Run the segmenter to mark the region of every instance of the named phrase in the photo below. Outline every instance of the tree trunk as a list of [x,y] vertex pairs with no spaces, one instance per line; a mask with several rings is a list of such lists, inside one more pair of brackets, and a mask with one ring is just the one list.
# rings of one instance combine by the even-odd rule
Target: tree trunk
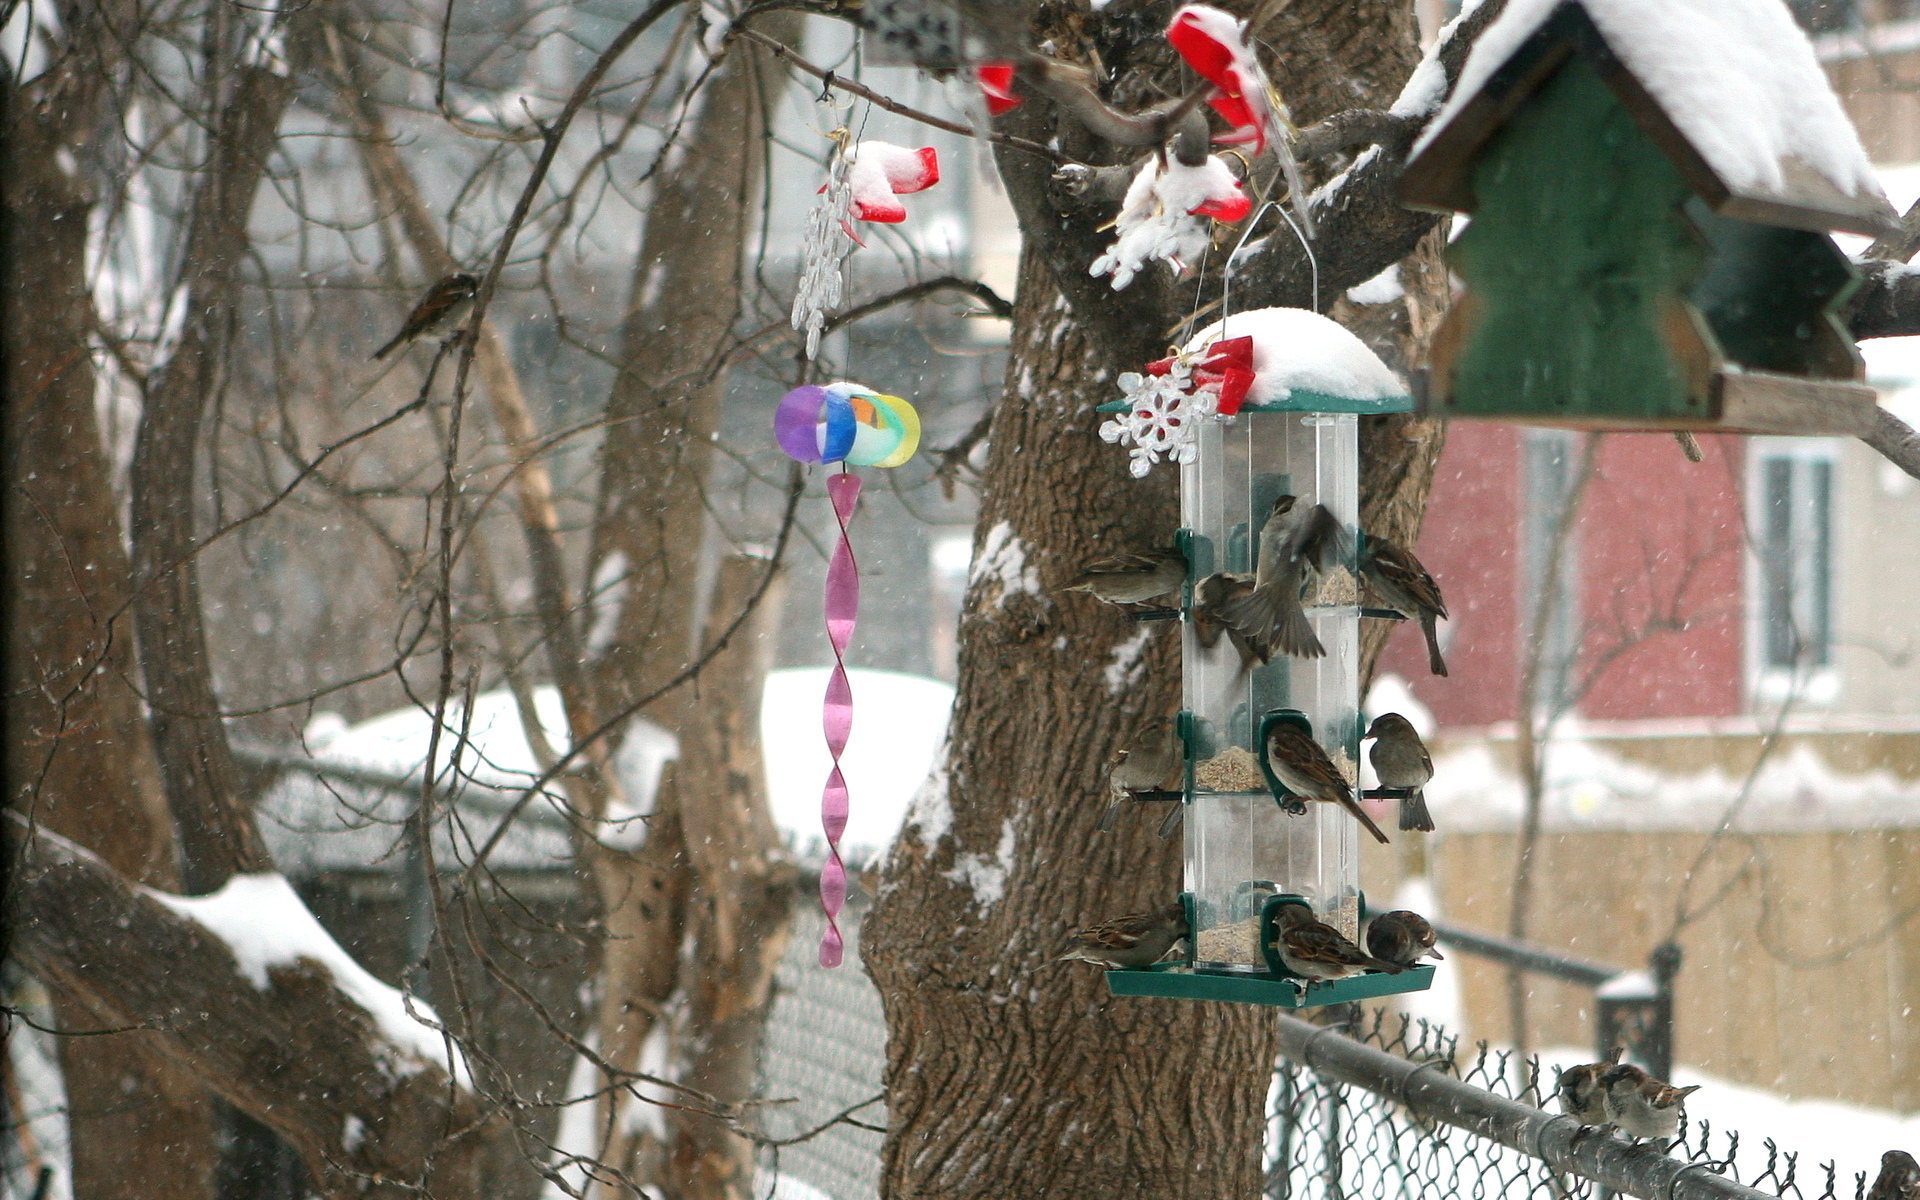
[[[247,226],[255,194],[296,81],[287,63],[266,60],[237,67],[224,59],[208,63],[206,105],[211,115],[209,156],[192,200],[179,278],[187,318],[172,356],[154,372],[139,425],[131,476],[130,532],[138,589],[134,610],[156,754],[180,843],[183,885],[193,894],[212,892],[235,873],[272,870],[272,860],[244,801],[213,684],[197,578],[199,476],[195,468],[203,420],[224,372],[226,355],[239,322],[239,269],[250,244]],[[318,33],[318,13],[310,10],[281,20],[288,54],[295,65],[305,63]],[[208,46],[237,56],[244,39],[240,29],[208,34]],[[210,28],[242,19],[217,7],[208,11]]]
[[[99,850],[117,871],[153,887],[174,887],[177,878],[171,825],[136,690],[131,623],[119,612],[127,600],[128,566],[96,412],[92,345],[94,306],[86,278],[85,252],[92,202],[84,175],[66,168],[94,137],[95,101],[113,66],[94,57],[72,79],[55,70],[26,94],[8,97],[4,148],[4,251],[7,475],[13,493],[5,507],[10,569],[6,713],[7,805],[48,828]],[[154,1052],[154,1034],[136,1031],[111,1036],[58,1038],[56,1045],[67,1098],[74,1196],[140,1195],[158,1200],[205,1200],[213,1194],[213,1105],[194,1079]],[[98,1029],[92,1013],[55,988],[52,993],[57,1026],[64,1029]],[[95,53],[111,57],[112,40],[93,24],[104,11],[77,12],[74,36],[96,37]]]
[[[863,934],[866,961],[887,1006],[889,1131],[882,1162],[887,1197],[1252,1197],[1260,1191],[1265,1099],[1275,1050],[1272,1016],[1258,1007],[1110,997],[1096,968],[1054,962],[1074,926],[1168,902],[1180,889],[1177,842],[1156,840],[1148,821],[1127,821],[1115,835],[1095,833],[1111,753],[1178,709],[1178,641],[1164,628],[1136,625],[1088,598],[1053,593],[1088,556],[1165,546],[1178,523],[1171,468],[1135,482],[1121,455],[1098,440],[1095,405],[1116,397],[1115,376],[1159,355],[1195,301],[1191,284],[1173,288],[1157,266],[1120,294],[1086,275],[1088,261],[1110,241],[1099,214],[1061,209],[1042,159],[1002,150],[999,162],[1026,241],[1005,393],[995,411],[969,590],[961,622],[960,686],[943,763],[914,806]],[[1386,1],[1299,0],[1257,34],[1281,50],[1275,74],[1303,124],[1351,106],[1386,108],[1415,63],[1412,10]],[[1327,217],[1319,257],[1320,305],[1410,252],[1433,223],[1392,205],[1385,180]],[[1369,429],[1363,515],[1410,541],[1429,485],[1437,442],[1404,419]],[[1043,7],[1031,36],[1064,58],[1090,60],[1089,41],[1115,79],[1169,59],[1158,30],[1117,14],[1068,20]],[[1235,287],[1236,307],[1309,302],[1315,276],[1281,229]],[[1111,151],[1035,100],[1001,120],[1002,127],[1097,163]]]
[[910,814],[863,932],[864,959],[886,1002],[889,1128],[883,1163],[883,1193],[894,1200],[1127,1195],[1214,1200],[1258,1191],[1265,1091],[1276,1044],[1270,1015],[1255,1007],[1109,998],[1098,969],[1055,961],[1071,928],[1167,902],[1180,890],[1178,842],[1157,839],[1150,821],[1125,820],[1113,835],[1096,834],[1111,752],[1178,708],[1177,641],[1168,626],[1138,625],[1087,597],[1052,595],[1085,556],[1165,545],[1178,521],[1170,470],[1140,481],[1128,477],[1125,458],[1097,438],[1094,406],[1112,391],[1113,369],[1058,300],[1048,265],[1030,243],[1023,260],[1007,391],[996,412],[960,642],[960,690],[943,765]]
[[[789,940],[796,874],[783,851],[768,799],[760,731],[760,701],[777,632],[781,606],[778,583],[765,595],[752,618],[703,671],[694,720],[682,742],[681,788],[686,845],[695,873],[691,952],[684,972],[687,1001],[683,1083],[728,1103],[746,1100],[758,1094],[761,1043],[772,1003],[775,973]],[[755,1163],[752,1143],[708,1117],[672,1113],[664,1190],[676,1200],[753,1200]],[[769,564],[744,554],[722,561],[707,622],[710,638],[724,630],[754,594]]]

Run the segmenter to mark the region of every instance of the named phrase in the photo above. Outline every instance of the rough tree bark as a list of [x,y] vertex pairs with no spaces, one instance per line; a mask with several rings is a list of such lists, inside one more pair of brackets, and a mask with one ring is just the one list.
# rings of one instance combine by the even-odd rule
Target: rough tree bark
[[[1163,467],[1144,483],[1128,478],[1123,457],[1097,440],[1094,406],[1114,396],[1114,376],[1158,355],[1194,295],[1141,280],[1120,294],[1084,273],[1107,239],[1096,226],[1109,215],[1059,211],[1046,187],[1048,164],[1002,149],[999,162],[1026,239],[1006,390],[994,414],[971,580],[961,622],[960,686],[943,765],[915,805],[863,934],[866,960],[887,1006],[889,1132],[883,1158],[883,1193],[894,1199],[1138,1195],[1215,1199],[1258,1194],[1264,1103],[1275,1045],[1269,1015],[1252,1007],[1109,998],[1097,970],[1052,962],[1072,926],[1163,902],[1179,890],[1177,847],[1135,820],[1113,836],[1094,833],[1107,761],[1141,727],[1169,718],[1178,704],[1177,642],[1091,601],[1051,594],[1087,556],[1164,545],[1177,523],[1172,472]],[[1392,3],[1301,0],[1261,33],[1283,51],[1276,74],[1303,124],[1349,107],[1386,107],[1416,60],[1411,13]],[[1319,266],[1323,300],[1406,256],[1433,225],[1430,216],[1358,209],[1330,214]],[[1091,40],[1114,78],[1157,60],[1164,13],[1120,5],[1032,31],[1063,57],[1084,59]],[[1431,441],[1410,439],[1400,432],[1371,437],[1370,513],[1410,541],[1432,474]],[[1310,273],[1303,256],[1261,253],[1262,277],[1236,282],[1236,307],[1310,302]],[[1097,163],[1104,149],[1070,127],[1050,128],[1046,104],[1032,99],[1000,126]]]
[[[72,54],[27,89],[5,95],[3,249],[7,418],[5,537],[10,563],[5,755],[9,806],[77,842],[100,847],[116,871],[155,887],[177,884],[171,824],[133,678],[135,668],[130,624],[112,620],[128,599],[128,566],[96,412],[91,338],[96,316],[85,273],[92,181],[74,165],[111,116],[103,105],[119,63],[104,26],[131,16],[112,4],[75,9],[70,36],[92,42],[96,58]],[[136,1031],[110,1036],[60,1038],[56,1044],[67,1094],[73,1193],[84,1197],[129,1194],[132,1187],[157,1200],[203,1200],[211,1195],[214,1157],[212,1104],[195,1080],[156,1053],[151,1033]],[[54,1018],[61,1029],[98,1028],[90,1012],[56,989]]]

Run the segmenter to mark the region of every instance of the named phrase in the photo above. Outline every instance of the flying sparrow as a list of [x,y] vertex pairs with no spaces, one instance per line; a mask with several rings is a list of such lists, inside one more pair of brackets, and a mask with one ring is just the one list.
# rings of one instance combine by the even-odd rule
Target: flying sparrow
[[1614,1066],[1600,1076],[1608,1120],[1630,1137],[1667,1141],[1676,1135],[1686,1096],[1698,1089],[1698,1085],[1679,1089],[1651,1077],[1636,1065],[1623,1063]]
[[1308,980],[1322,980],[1346,978],[1370,969],[1396,974],[1404,970],[1402,966],[1367,954],[1332,927],[1316,919],[1305,903],[1287,903],[1276,912],[1277,936],[1274,945],[1282,962],[1290,973]]
[[1438,644],[1436,620],[1448,617],[1445,604],[1437,585],[1428,572],[1412,554],[1389,541],[1369,535],[1366,540],[1366,549],[1359,561],[1360,570],[1384,605],[1418,622],[1427,643],[1431,674],[1445,677],[1448,672]]
[[1867,1200],[1920,1200],[1920,1166],[1911,1154],[1898,1150],[1889,1150],[1883,1154],[1880,1171],[1867,1195]]
[[1074,933],[1072,947],[1058,961],[1083,961],[1110,968],[1143,968],[1157,962],[1180,940],[1191,933],[1182,904],[1175,902],[1153,911],[1117,917]]
[[1432,831],[1434,826],[1426,805],[1422,788],[1434,775],[1429,754],[1417,732],[1405,717],[1396,713],[1385,713],[1376,718],[1364,736],[1375,740],[1368,757],[1383,788],[1412,789],[1412,794],[1401,801],[1399,824],[1400,830]]
[[1327,508],[1319,503],[1303,511],[1291,493],[1277,497],[1261,530],[1255,588],[1244,597],[1230,601],[1221,609],[1229,626],[1239,629],[1263,652],[1263,661],[1276,652],[1290,656],[1312,658],[1324,657],[1325,651],[1307,619],[1300,600],[1315,571],[1327,571],[1344,554],[1345,532]]
[[1286,790],[1303,799],[1337,803],[1349,811],[1383,845],[1390,841],[1354,799],[1352,788],[1317,742],[1285,723],[1275,723],[1269,730],[1267,738],[1268,766]]
[[408,316],[399,333],[373,355],[375,361],[383,359],[394,350],[419,338],[450,331],[470,314],[479,283],[478,278],[473,274],[463,272],[450,275],[433,285]]
[[1256,662],[1264,664],[1271,659],[1263,643],[1256,640],[1252,626],[1243,626],[1228,616],[1229,609],[1237,609],[1255,590],[1255,577],[1250,574],[1215,573],[1195,583],[1191,612],[1197,637],[1204,648],[1212,649],[1224,631],[1241,655],[1243,671],[1250,670]]
[[1413,967],[1421,958],[1429,956],[1437,960],[1444,960],[1444,956],[1435,948],[1436,934],[1429,922],[1422,916],[1409,910],[1395,910],[1375,916],[1369,923],[1366,934],[1367,951],[1375,957],[1406,967]]
[[1618,1065],[1624,1048],[1616,1047],[1609,1051],[1605,1061],[1578,1065],[1561,1072],[1555,1090],[1562,1113],[1576,1118],[1583,1126],[1603,1127],[1611,1123],[1600,1079],[1611,1068]]
[[1178,549],[1165,549],[1146,554],[1123,554],[1093,559],[1083,564],[1078,575],[1060,591],[1084,591],[1109,604],[1140,604],[1176,591],[1186,580],[1187,562]]
[[1181,745],[1172,724],[1144,736],[1144,747],[1123,749],[1109,772],[1110,801],[1098,825],[1100,832],[1111,832],[1123,806],[1134,793],[1161,790],[1172,790],[1181,786],[1184,763]]

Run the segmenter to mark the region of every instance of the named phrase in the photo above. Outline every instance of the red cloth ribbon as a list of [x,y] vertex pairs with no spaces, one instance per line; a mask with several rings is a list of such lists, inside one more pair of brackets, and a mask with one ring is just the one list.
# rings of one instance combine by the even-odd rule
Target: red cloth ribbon
[[[1217,412],[1222,415],[1234,415],[1238,413],[1255,379],[1253,364],[1253,339],[1248,336],[1213,342],[1192,369],[1191,376],[1196,386],[1218,385]],[[1172,356],[1148,363],[1146,369],[1148,374],[1159,376],[1170,373],[1175,360]]]
[[1020,105],[1025,101],[1013,92],[1015,68],[1011,62],[987,62],[976,67],[977,82],[985,98],[990,115],[998,116]]

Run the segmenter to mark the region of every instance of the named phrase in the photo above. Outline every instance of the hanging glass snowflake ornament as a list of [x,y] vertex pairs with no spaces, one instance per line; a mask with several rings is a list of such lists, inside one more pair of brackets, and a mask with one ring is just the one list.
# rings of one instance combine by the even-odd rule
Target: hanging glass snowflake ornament
[[830,133],[835,145],[829,158],[827,180],[813,209],[808,216],[802,246],[802,269],[792,311],[792,327],[806,336],[806,358],[815,358],[828,311],[838,307],[842,300],[842,262],[857,244],[851,232],[849,220],[853,205],[852,164],[848,155],[848,132],[843,126]]

